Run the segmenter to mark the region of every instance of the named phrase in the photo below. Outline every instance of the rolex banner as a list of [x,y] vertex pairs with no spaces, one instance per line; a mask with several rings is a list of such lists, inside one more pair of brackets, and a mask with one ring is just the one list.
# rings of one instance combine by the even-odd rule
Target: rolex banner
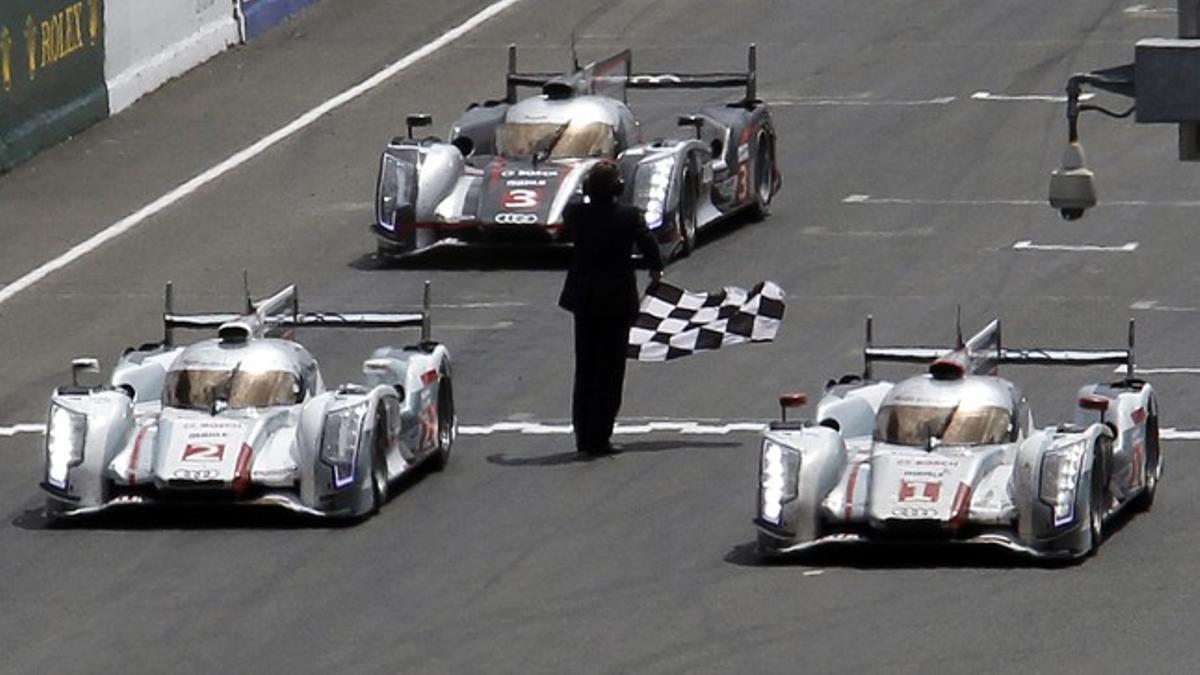
[[109,113],[104,72],[104,0],[0,0],[0,172],[7,171],[42,148],[52,145],[103,118]]

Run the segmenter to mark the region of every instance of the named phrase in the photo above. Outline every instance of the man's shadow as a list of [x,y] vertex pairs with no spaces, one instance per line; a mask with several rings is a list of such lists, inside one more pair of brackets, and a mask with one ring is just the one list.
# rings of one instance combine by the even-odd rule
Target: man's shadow
[[512,467],[549,467],[609,460],[619,460],[622,455],[628,454],[661,452],[675,450],[733,447],[737,447],[742,444],[733,441],[669,440],[641,441],[619,444],[621,452],[613,455],[589,456],[573,451],[563,452],[547,455],[525,456],[511,456],[505,453],[496,453],[486,457],[486,461],[496,465]]

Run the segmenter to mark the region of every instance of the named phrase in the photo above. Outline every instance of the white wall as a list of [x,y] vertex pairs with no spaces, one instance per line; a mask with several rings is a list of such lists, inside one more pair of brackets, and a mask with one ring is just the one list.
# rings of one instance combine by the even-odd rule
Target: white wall
[[115,114],[127,107],[140,97],[240,41],[240,27],[235,15],[236,0],[105,0],[106,52],[105,75],[109,91],[110,113]]

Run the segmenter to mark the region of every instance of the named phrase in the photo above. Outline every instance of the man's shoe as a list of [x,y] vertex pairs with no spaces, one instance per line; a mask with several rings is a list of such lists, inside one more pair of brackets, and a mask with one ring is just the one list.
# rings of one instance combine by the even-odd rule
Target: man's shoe
[[588,456],[595,457],[599,457],[616,455],[622,453],[623,451],[620,447],[612,445],[611,443],[605,443],[603,445],[591,448],[582,449],[580,452]]

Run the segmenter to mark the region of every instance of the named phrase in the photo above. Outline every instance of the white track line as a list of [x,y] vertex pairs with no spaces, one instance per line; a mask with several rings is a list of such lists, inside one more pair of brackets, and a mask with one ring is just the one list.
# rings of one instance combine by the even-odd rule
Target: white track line
[[[1200,367],[1171,367],[1143,368],[1135,366],[1135,375],[1200,375]],[[1115,373],[1126,373],[1126,366],[1118,366],[1112,371]]]
[[[1048,201],[1044,199],[938,199],[916,198],[878,197],[863,193],[850,193],[840,201],[845,204],[885,205],[934,206],[1020,206],[1049,207]],[[1200,207],[1200,200],[1175,200],[1161,201],[1139,200],[1115,200],[1100,202],[1098,206],[1121,207],[1148,207],[1152,206],[1184,208]]]
[[[1065,95],[1025,94],[1010,95],[1000,94],[996,94],[986,91],[977,91],[971,94],[970,99],[978,101],[1021,102],[1041,102],[1064,103],[1068,100]],[[1087,100],[1095,96],[1090,93],[1084,93],[1080,95],[1079,100]]]
[[1136,4],[1125,8],[1122,10],[1124,14],[1139,18],[1169,18],[1177,13],[1177,9],[1173,7],[1154,7],[1150,5],[1142,4]]
[[498,0],[437,38],[385,67],[370,77],[316,106],[282,127],[209,169],[187,181],[138,210],[104,229],[0,289],[0,304],[8,300],[37,283],[54,272],[63,268],[178,202],[199,189],[261,154],[273,146],[311,125],[325,115],[379,86],[392,77],[428,57],[442,48],[460,38],[521,0]]
[[1127,253],[1135,251],[1138,247],[1138,242],[1131,242],[1118,246],[1049,244],[1036,244],[1029,240],[1024,240],[1013,243],[1012,249],[1017,250],[1068,252],[1094,252]]
[[[618,435],[642,435],[659,432],[669,432],[684,435],[727,435],[733,433],[760,433],[768,428],[768,424],[763,422],[739,422],[717,423],[674,420],[666,421],[615,425],[614,433]],[[457,432],[464,436],[489,436],[495,434],[512,433],[520,435],[570,435],[573,427],[568,423],[515,422],[500,422],[486,425],[460,425]],[[44,434],[45,426],[43,422],[0,426],[0,437],[9,437],[24,433]],[[1200,440],[1200,429],[1179,429],[1172,427],[1160,429],[1160,435],[1163,440]]]
[[769,99],[769,105],[774,106],[848,107],[903,107],[936,106],[948,105],[956,100],[956,96],[945,96],[926,99],[908,100],[874,99],[858,97],[784,97]]
[[1155,311],[1185,313],[1190,313],[1200,311],[1200,309],[1193,307],[1161,305],[1157,300],[1139,300],[1130,305],[1130,310],[1145,311]]

